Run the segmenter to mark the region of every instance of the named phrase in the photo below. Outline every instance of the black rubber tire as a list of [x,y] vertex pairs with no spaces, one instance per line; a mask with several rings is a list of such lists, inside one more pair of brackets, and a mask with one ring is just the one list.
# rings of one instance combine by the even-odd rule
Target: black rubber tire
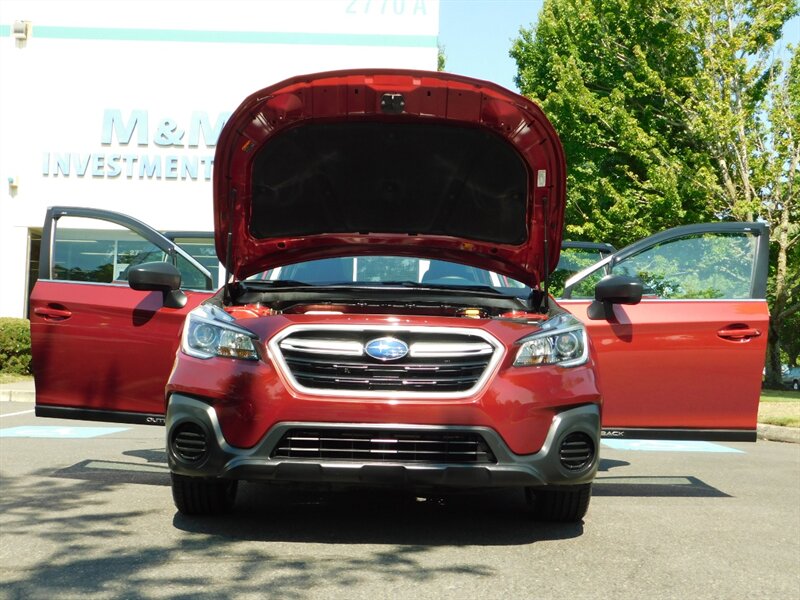
[[792,384],[792,389],[795,391],[799,391],[800,389],[800,383],[798,380],[794,380]]
[[188,477],[171,473],[172,487],[172,492],[174,503],[179,512],[186,515],[217,515],[230,511],[234,504],[238,485],[238,481],[232,480],[212,479]]
[[528,488],[527,493],[528,499],[533,505],[533,515],[536,520],[552,522],[575,523],[580,522],[586,514],[591,500],[591,483],[552,489],[542,488]]

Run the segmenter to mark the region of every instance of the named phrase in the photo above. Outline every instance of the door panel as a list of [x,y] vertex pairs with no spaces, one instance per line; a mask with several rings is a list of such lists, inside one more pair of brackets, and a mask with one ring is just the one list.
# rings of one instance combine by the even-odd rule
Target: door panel
[[[604,399],[602,425],[606,429],[629,428],[755,429],[769,315],[765,302],[688,301],[663,303],[657,300],[645,300],[634,306],[614,306],[615,322],[589,320],[586,314],[588,302],[565,302],[564,306],[585,323],[597,355],[599,384]],[[761,332],[759,337],[735,341],[724,339],[717,334],[718,330],[737,324],[746,325]]]
[[[764,292],[767,266],[768,236],[764,224],[725,223],[678,228],[638,243],[617,253],[608,266],[612,274],[636,276],[643,282],[645,297],[638,305],[613,305],[613,319],[591,320],[587,315],[590,299],[567,299],[560,302],[585,323],[597,355],[599,384],[604,400],[602,425],[606,436],[754,440],[769,318]],[[592,282],[605,274],[603,269],[583,273],[568,283],[567,289],[583,296]]]
[[153,260],[182,261],[181,269],[194,284],[205,282],[205,271],[171,242],[146,226],[123,215],[86,209],[59,208],[48,211],[43,234],[40,276],[31,295],[31,325],[33,364],[37,395],[36,415],[159,424],[163,423],[165,386],[173,364],[186,314],[210,296],[210,292],[187,292],[187,305],[178,309],[164,307],[162,293],[137,291],[130,288],[126,281],[129,266]]

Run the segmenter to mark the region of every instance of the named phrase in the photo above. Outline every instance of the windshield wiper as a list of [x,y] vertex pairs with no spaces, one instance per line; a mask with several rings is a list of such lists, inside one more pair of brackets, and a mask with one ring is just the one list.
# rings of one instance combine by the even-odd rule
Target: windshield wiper
[[279,280],[246,280],[245,283],[272,288],[291,288],[296,287],[322,289],[330,288],[334,289],[353,288],[388,287],[397,287],[426,290],[453,292],[470,291],[506,297],[512,297],[488,285],[475,284],[461,285],[432,284],[428,283],[419,283],[408,280],[380,281],[370,282],[346,282],[312,283],[290,280]]
[[502,292],[488,285],[474,284],[461,285],[457,284],[450,284],[452,285],[442,284],[418,283],[406,280],[401,281],[383,281],[374,283],[384,286],[398,286],[419,289],[446,290],[447,291],[458,291],[465,290],[490,293],[496,295],[501,295],[506,296]]
[[310,287],[314,284],[293,280],[284,280],[280,279],[274,280],[245,280],[245,283],[254,283],[258,285],[262,285],[272,287]]

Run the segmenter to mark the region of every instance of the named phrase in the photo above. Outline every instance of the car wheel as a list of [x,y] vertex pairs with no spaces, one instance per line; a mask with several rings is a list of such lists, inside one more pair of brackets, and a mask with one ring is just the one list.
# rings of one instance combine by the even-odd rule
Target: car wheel
[[173,501],[176,507],[182,514],[191,515],[211,515],[225,513],[233,507],[236,495],[238,482],[234,480],[210,479],[183,476],[171,473]]
[[796,391],[800,391],[800,381],[796,380],[794,380],[791,386],[792,390]]
[[541,521],[558,522],[580,522],[587,512],[591,497],[591,483],[553,489],[541,488],[527,488],[526,493],[529,501],[532,505],[534,518]]

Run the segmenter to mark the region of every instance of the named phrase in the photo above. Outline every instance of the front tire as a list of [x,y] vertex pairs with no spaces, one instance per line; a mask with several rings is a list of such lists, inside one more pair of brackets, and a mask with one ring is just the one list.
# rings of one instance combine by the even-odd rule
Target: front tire
[[212,479],[189,477],[171,473],[172,487],[172,492],[174,503],[179,512],[186,515],[215,515],[227,512],[234,506],[238,482],[234,480]]
[[536,520],[551,522],[576,523],[581,521],[587,512],[591,498],[591,483],[568,486],[552,489],[544,488],[527,488],[526,493],[529,501],[533,506],[533,515]]

